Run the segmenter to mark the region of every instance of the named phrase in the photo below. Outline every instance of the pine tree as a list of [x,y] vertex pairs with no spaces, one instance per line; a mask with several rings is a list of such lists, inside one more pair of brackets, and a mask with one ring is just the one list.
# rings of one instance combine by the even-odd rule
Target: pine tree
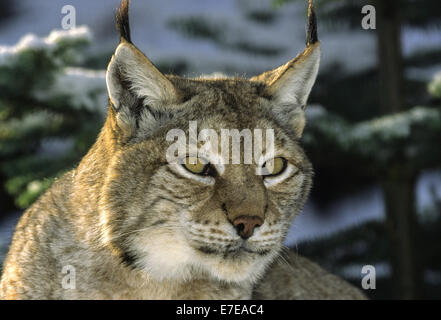
[[[33,35],[26,35],[14,47],[0,47],[0,169],[1,185],[14,200],[16,207],[23,208],[29,206],[51,183],[53,179],[73,166],[85,153],[95,138],[106,107],[97,101],[105,91],[104,71],[97,72],[67,66],[80,62],[82,49],[90,42],[90,34],[86,26],[68,31],[54,31],[44,38],[40,38]],[[3,193],[2,200],[10,198]],[[3,210],[9,206],[2,203]]]
[[[441,162],[441,156],[439,150],[439,139],[441,132],[441,117],[439,107],[412,107],[415,96],[406,95],[407,91],[417,96],[417,90],[406,90],[413,84],[404,77],[404,68],[409,65],[436,62],[429,58],[439,53],[439,49],[435,49],[433,53],[425,52],[405,60],[401,48],[401,30],[404,24],[424,29],[435,25],[441,21],[441,9],[437,0],[412,1],[408,0],[374,0],[370,1],[354,0],[318,0],[317,4],[325,20],[332,21],[354,28],[360,28],[361,9],[364,5],[371,4],[376,8],[376,30],[378,66],[374,73],[373,79],[378,79],[376,94],[379,108],[377,114],[373,115],[376,119],[349,125],[339,118],[334,123],[323,119],[323,123],[313,123],[315,135],[310,141],[317,139],[322,152],[325,144],[333,153],[337,152],[335,162],[340,162],[343,167],[351,161],[356,161],[380,181],[384,195],[386,211],[386,222],[389,238],[392,245],[391,260],[396,289],[400,298],[415,298],[421,295],[422,272],[419,257],[416,251],[419,229],[415,206],[415,186],[418,175],[424,169],[438,167]],[[436,80],[429,85],[431,94],[435,95],[440,91]],[[349,104],[356,100],[346,98]],[[345,92],[350,92],[350,88],[344,87]],[[426,84],[419,83],[420,88]],[[287,1],[281,0],[279,4]]]
[[[399,49],[400,28],[405,25],[427,28],[440,21],[441,14],[438,0],[371,0],[316,0],[319,21],[338,22],[343,27],[361,29],[361,6],[372,3],[377,9],[377,30],[365,31],[376,33],[379,45],[377,67],[342,75],[334,70],[322,72],[311,97],[311,103],[322,103],[324,108],[311,106],[307,109],[308,121],[303,142],[316,170],[324,172],[346,172],[346,176],[357,175],[381,182],[386,200],[389,239],[394,253],[393,270],[396,276],[397,292],[407,298],[417,296],[420,279],[414,249],[418,231],[413,228],[417,223],[414,205],[414,186],[416,178],[423,169],[438,167],[441,162],[439,139],[441,135],[441,75],[437,76],[428,86],[425,82],[406,79],[403,74],[406,67],[436,65],[439,61],[439,49],[421,51],[409,57],[403,57]],[[77,64],[91,36],[84,27],[74,31],[57,31],[45,38],[27,36],[14,47],[0,47],[0,181],[5,190],[0,196],[3,210],[10,196],[21,209],[29,206],[50,184],[53,179],[74,166],[81,158],[95,139],[105,111],[105,87],[104,72],[70,67]],[[207,40],[216,44],[219,50],[236,52],[269,60],[279,56],[285,48],[257,41],[224,22],[211,21],[208,17],[176,17],[168,25],[183,36]],[[277,22],[277,14],[270,10],[246,9],[243,16],[255,25],[266,26]],[[243,74],[242,65],[221,65],[219,71]],[[180,73],[192,72],[191,67],[184,63],[179,66]],[[302,0],[268,0],[281,5],[285,2]],[[100,66],[105,67],[108,59],[98,58]],[[167,65],[160,66],[163,72],[171,72]],[[251,75],[264,70],[245,70]],[[392,47],[385,43],[396,43]]]

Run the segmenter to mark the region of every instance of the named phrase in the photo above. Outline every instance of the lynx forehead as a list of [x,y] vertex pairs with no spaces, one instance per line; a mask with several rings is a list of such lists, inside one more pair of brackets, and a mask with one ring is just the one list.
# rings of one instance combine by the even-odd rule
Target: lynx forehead
[[[304,108],[318,71],[320,52],[312,1],[309,1],[307,45],[303,52],[285,65],[249,79],[242,78],[192,79],[162,74],[131,42],[128,13],[129,1],[123,0],[117,15],[120,42],[108,66],[106,77],[109,99],[108,116],[97,140],[78,166],[55,182],[49,190],[24,213],[18,225],[4,266],[0,289],[0,297],[12,299],[26,298],[49,299],[220,299],[329,297],[335,291],[335,298],[362,297],[358,292],[306,260],[294,255],[283,258],[288,267],[278,263],[284,238],[290,224],[305,202],[311,185],[312,168],[299,143],[305,124]],[[242,148],[229,152],[227,158],[236,156],[240,161],[216,162],[219,150],[194,144],[197,156],[187,155],[179,162],[167,162],[168,132],[175,129],[189,137],[189,123],[197,124],[197,134],[221,135],[224,128],[235,128],[241,132],[250,132],[250,139],[260,139],[256,132],[272,132],[272,152],[265,147],[256,161],[241,161],[248,156]],[[75,290],[67,290],[62,287],[64,266],[71,266],[76,272]]]

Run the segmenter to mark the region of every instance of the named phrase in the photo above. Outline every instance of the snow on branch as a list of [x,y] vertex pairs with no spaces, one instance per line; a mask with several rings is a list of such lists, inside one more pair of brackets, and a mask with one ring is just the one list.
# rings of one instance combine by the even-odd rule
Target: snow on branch
[[35,97],[40,101],[46,101],[60,97],[65,97],[69,106],[78,109],[84,108],[92,112],[98,112],[104,115],[107,110],[106,107],[107,95],[104,70],[90,70],[81,68],[67,67],[63,69],[56,75],[52,86],[44,90],[38,91],[35,92]]
[[82,26],[69,30],[55,30],[45,37],[38,37],[32,34],[22,37],[16,45],[10,46],[0,46],[0,89],[3,93],[1,98],[16,101],[19,106],[25,106],[32,101],[36,101],[50,109],[62,108],[66,110],[70,108],[78,110],[82,108],[92,112],[97,112],[104,116],[106,109],[106,103],[105,70],[90,70],[68,66],[82,58],[82,48],[91,41],[92,36],[87,26]]
[[72,46],[78,44],[85,44],[91,42],[92,36],[87,26],[81,26],[70,30],[54,30],[46,37],[39,37],[33,34],[28,34],[22,37],[16,45],[12,46],[0,46],[0,66],[9,63],[19,56],[22,53],[29,51],[44,51],[50,53],[63,46]]
[[308,122],[303,141],[305,145],[317,150],[327,148],[334,151],[336,155],[343,157],[348,154],[362,158],[374,158],[381,164],[399,156],[408,159],[415,159],[419,157],[429,158],[427,150],[433,156],[439,156],[437,151],[431,151],[436,142],[441,140],[441,109],[417,106],[407,111],[381,117],[374,119],[353,124],[349,123],[342,118],[326,110],[320,106],[313,106],[307,113]]

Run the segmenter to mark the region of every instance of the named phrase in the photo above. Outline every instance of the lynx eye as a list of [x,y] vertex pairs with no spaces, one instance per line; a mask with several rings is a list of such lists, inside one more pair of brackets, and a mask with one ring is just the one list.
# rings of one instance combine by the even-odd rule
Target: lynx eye
[[187,157],[185,163],[183,166],[185,169],[194,174],[206,176],[214,176],[216,171],[210,163],[203,161],[202,162],[200,158],[195,158]]
[[266,177],[271,176],[275,176],[281,174],[287,167],[287,161],[286,159],[281,157],[277,157],[277,158],[272,159],[265,162],[262,167],[263,169],[263,176]]

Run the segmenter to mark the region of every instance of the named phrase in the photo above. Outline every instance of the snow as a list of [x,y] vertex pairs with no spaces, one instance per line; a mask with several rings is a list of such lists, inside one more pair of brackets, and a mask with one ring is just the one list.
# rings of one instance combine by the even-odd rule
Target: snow
[[406,78],[413,80],[421,81],[425,82],[429,82],[435,78],[440,71],[441,69],[441,64],[437,64],[435,65],[431,65],[427,67],[409,67],[405,70],[405,74]]
[[[325,208],[320,208],[309,200],[304,209],[299,216],[295,218],[286,238],[285,245],[292,246],[303,241],[327,237],[352,227],[368,221],[382,221],[385,217],[385,211],[383,195],[379,186],[374,186],[356,194],[352,194],[345,198],[335,202],[331,205]],[[419,219],[424,220],[430,219],[424,209],[432,207],[435,199],[441,200],[441,172],[429,170],[422,173],[418,179],[416,187],[416,208],[419,215]]]
[[384,219],[384,205],[381,191],[379,187],[373,187],[356,194],[351,194],[350,196],[332,204],[326,208],[321,208],[316,205],[312,201],[308,201],[302,212],[295,218],[286,238],[285,245],[292,246],[303,241],[326,237],[354,226],[359,225],[366,221],[379,220]]
[[401,138],[405,138],[409,136],[411,132],[411,125],[418,123],[423,123],[429,120],[439,118],[441,113],[433,108],[429,108],[417,106],[408,111],[399,113],[365,122],[355,125],[351,134],[354,139],[370,140],[374,135],[379,136],[383,141],[388,141]]
[[[441,112],[437,109],[420,106],[414,107],[410,110],[357,123],[353,125],[346,123],[343,119],[329,113],[321,106],[318,105],[308,106],[306,114],[309,126],[318,126],[321,131],[325,132],[334,139],[336,140],[339,145],[347,147],[361,145],[364,143],[363,147],[365,152],[371,152],[367,145],[370,143],[376,145],[375,141],[380,142],[389,142],[398,139],[408,138],[411,134],[411,127],[416,124],[426,124],[435,122],[441,120]],[[306,130],[305,136],[306,142],[310,138]]]
[[313,121],[318,118],[325,116],[326,116],[327,111],[326,110],[322,105],[316,104],[308,104],[306,110],[306,116],[308,120],[309,121]]
[[[242,73],[249,72],[260,72],[280,65],[303,50],[305,41],[306,5],[301,1],[294,1],[275,9],[271,6],[272,0],[221,0],[195,0],[191,1],[171,0],[151,0],[147,1],[132,1],[130,10],[133,42],[155,62],[184,61],[191,70],[189,76],[217,71]],[[373,31],[360,29],[355,31],[340,30],[322,22],[319,13],[319,35],[323,48],[322,70],[332,65],[337,64],[343,67],[342,72],[360,70],[371,67],[376,63],[376,43]],[[61,27],[63,1],[55,4],[53,0],[22,0],[16,2],[18,15],[9,20],[7,25],[0,29],[0,37],[2,43],[14,43],[24,34],[31,30],[41,36]],[[208,39],[193,39],[183,36],[170,27],[170,21],[175,18],[206,16],[211,24],[218,25],[224,30],[227,43],[234,43],[241,39],[263,46],[271,45],[285,50],[282,54],[269,57],[245,54],[235,50],[220,47]],[[120,0],[97,1],[77,0],[71,3],[76,9],[76,19],[78,24],[87,24],[95,36],[95,42],[91,52],[111,52],[116,47],[118,39],[114,25],[114,11]],[[441,47],[441,33],[438,27],[425,30],[404,26],[402,35],[403,51],[406,56],[427,48]],[[277,12],[274,24],[260,24],[245,18],[247,13],[257,10],[270,10]]]
[[91,41],[92,37],[89,30],[85,25],[71,30],[54,30],[46,37],[39,37],[34,34],[26,34],[19,40],[17,44],[12,46],[2,45],[0,47],[0,65],[10,62],[10,59],[27,50],[44,50],[49,52],[57,47],[62,42],[67,41],[71,42],[78,41]]
[[[190,71],[188,75],[192,76],[219,71],[240,74],[261,72],[282,64],[303,50],[305,41],[306,5],[301,1],[294,1],[275,9],[271,6],[272,0],[251,1],[247,0],[195,0],[191,1],[171,0],[150,0],[148,1],[133,1],[130,10],[133,42],[155,63],[179,61],[187,64]],[[349,32],[321,22],[319,13],[319,35],[322,45],[322,70],[336,64],[342,67],[341,72],[361,70],[374,66],[376,62],[376,43],[373,31],[361,29]],[[32,28],[33,32],[41,36],[61,27],[63,2],[55,4],[53,0],[21,0],[16,4],[19,15],[9,20],[7,25],[0,30],[1,43],[14,43]],[[71,4],[76,8],[77,24],[87,24],[96,38],[90,52],[100,53],[113,51],[117,45],[118,39],[114,25],[114,11],[120,0],[99,1],[77,0]],[[232,44],[243,41],[266,47],[273,46],[285,50],[279,55],[269,56],[251,55],[226,47],[222,47],[207,39],[188,38],[170,27],[170,21],[179,18],[199,17],[204,15],[211,25],[219,26],[225,33],[225,43]],[[406,56],[427,48],[441,47],[441,33],[438,27],[426,30],[404,27],[402,36],[403,50]],[[260,24],[246,18],[247,13],[257,10],[273,10],[277,16],[273,24]]]
[[56,78],[53,85],[50,88],[43,91],[35,92],[35,96],[42,101],[59,96],[65,96],[69,98],[69,105],[75,108],[85,108],[91,111],[98,111],[104,115],[107,110],[106,108],[107,94],[105,79],[105,70],[90,70],[81,68],[66,67],[62,71]]
[[[85,108],[91,111],[100,111],[104,117],[106,110],[107,93],[105,79],[105,70],[89,70],[81,68],[67,67],[63,67],[57,74],[54,83],[50,88],[33,92],[33,94],[38,100],[43,101],[59,96],[68,97],[71,106],[77,108]],[[90,42],[92,39],[92,35],[88,27],[83,26],[69,30],[53,30],[47,37],[39,37],[33,34],[28,34],[21,38],[16,45],[8,46],[0,46],[0,65],[3,64],[11,63],[16,56],[26,51],[39,50],[50,53],[69,42],[71,43],[79,41]]]
[[435,48],[440,48],[441,40],[441,30],[440,26],[433,26],[426,29],[407,26],[403,26],[402,31],[402,44],[403,54],[407,56],[419,52]]
[[[150,0],[148,1],[133,1],[130,10],[133,42],[155,62],[184,61],[189,67],[191,76],[219,71],[244,73],[249,72],[257,73],[279,66],[295,56],[305,48],[306,4],[299,1],[289,3],[277,9],[272,8],[270,0],[257,1],[241,0],[195,0],[191,1],[171,0]],[[323,49],[322,68],[338,63],[345,70],[362,69],[373,65],[376,59],[375,50],[375,40],[372,32],[362,30],[349,33],[344,30],[329,29],[327,25],[319,23],[319,33]],[[0,30],[1,43],[15,43],[20,36],[30,31],[30,21],[32,21],[32,30],[38,35],[43,35],[61,27],[61,9],[64,3],[54,4],[53,0],[23,0],[17,3],[20,15],[9,20],[7,27]],[[111,52],[116,46],[118,39],[114,25],[114,11],[120,0],[99,1],[77,0],[73,4],[76,9],[77,23],[87,24],[96,37],[92,52]],[[199,17],[205,15],[210,23],[218,26],[225,32],[225,41],[229,44],[245,41],[264,47],[272,46],[285,49],[280,55],[268,56],[252,55],[221,46],[207,39],[195,39],[186,37],[170,27],[170,21],[177,18]],[[277,16],[273,24],[260,24],[244,17],[252,10],[265,10],[270,8],[274,9]]]
[[368,122],[364,122],[360,124],[355,126],[352,132],[354,138],[362,140],[369,140],[375,134],[381,134],[385,139],[390,140],[408,137],[410,133],[410,128],[411,118],[404,114],[397,114],[391,116],[379,118]]
[[81,40],[92,41],[93,38],[87,26],[81,26],[68,30],[54,30],[43,40],[49,44],[55,44],[60,42],[61,41],[71,40],[69,41]]

